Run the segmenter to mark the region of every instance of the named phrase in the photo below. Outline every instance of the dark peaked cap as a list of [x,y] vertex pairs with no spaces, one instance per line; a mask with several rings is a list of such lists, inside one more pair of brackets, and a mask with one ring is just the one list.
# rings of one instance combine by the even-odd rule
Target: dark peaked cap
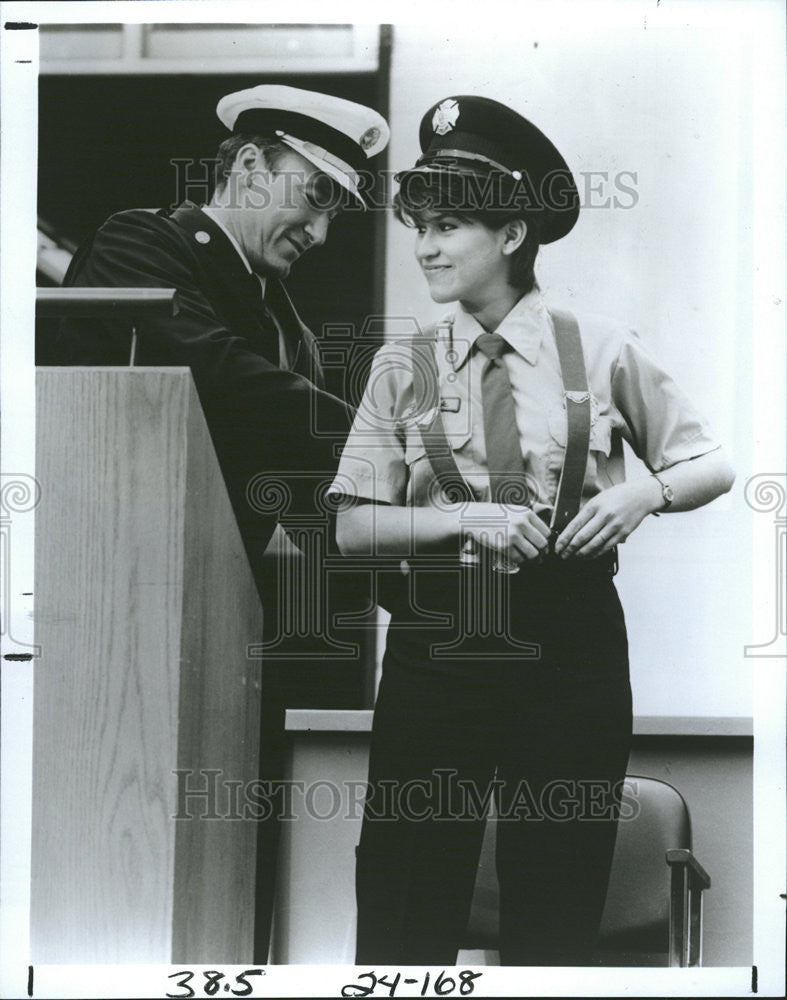
[[469,174],[485,177],[496,174],[505,179],[509,195],[518,191],[523,196],[515,202],[536,212],[541,220],[541,243],[550,243],[562,238],[574,227],[579,213],[579,195],[569,167],[555,146],[536,126],[512,109],[496,101],[479,96],[457,95],[437,101],[426,113],[421,121],[419,136],[422,153],[414,168],[398,175],[399,183],[406,183],[413,174]]

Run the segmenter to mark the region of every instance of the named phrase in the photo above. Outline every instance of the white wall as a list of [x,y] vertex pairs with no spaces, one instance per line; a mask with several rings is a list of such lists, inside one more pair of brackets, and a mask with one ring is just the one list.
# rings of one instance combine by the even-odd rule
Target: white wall
[[[391,168],[411,166],[419,153],[417,135],[420,118],[433,101],[454,94],[482,94],[510,103],[546,132],[562,152],[577,177],[586,206],[573,233],[540,253],[537,275],[550,303],[608,314],[633,325],[710,420],[739,474],[733,493],[700,512],[649,519],[622,549],[619,585],[628,616],[636,712],[643,714],[747,715],[751,712],[749,689],[751,662],[743,657],[743,646],[752,642],[750,596],[751,511],[743,501],[743,485],[752,473],[752,251],[751,60],[757,57],[746,34],[720,16],[706,28],[660,27],[655,4],[644,23],[616,28],[587,19],[581,24],[547,14],[545,7],[522,5],[518,20],[492,25],[481,19],[456,23],[448,16],[441,25],[395,25],[391,85]],[[387,238],[387,314],[433,319],[442,308],[431,302],[412,255],[413,232],[392,221]],[[594,207],[614,192],[613,177],[620,171],[636,172],[636,199],[621,196],[622,207]],[[589,171],[608,171],[610,180],[601,194],[586,191]],[[646,473],[632,457],[629,475]]]

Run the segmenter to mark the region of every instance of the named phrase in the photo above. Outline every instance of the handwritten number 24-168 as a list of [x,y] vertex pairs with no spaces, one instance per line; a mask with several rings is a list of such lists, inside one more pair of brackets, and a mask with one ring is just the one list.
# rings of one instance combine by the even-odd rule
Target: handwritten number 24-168
[[[387,987],[389,997],[395,997],[397,986],[402,982],[406,984],[417,984],[419,979],[411,978],[402,979],[402,975],[398,972],[391,980],[384,976],[379,977],[373,972],[358,974],[358,982],[344,986],[342,990],[342,997],[363,998],[373,995],[377,986]],[[438,996],[447,996],[455,991],[457,984],[457,980],[449,976],[443,971],[435,979],[432,987],[434,992]],[[459,987],[459,995],[466,996],[472,994],[474,987],[474,980],[480,977],[483,973],[464,970],[458,973]],[[422,997],[427,995],[430,979],[430,973],[426,971],[420,993]],[[361,980],[366,980],[368,984],[362,984]]]

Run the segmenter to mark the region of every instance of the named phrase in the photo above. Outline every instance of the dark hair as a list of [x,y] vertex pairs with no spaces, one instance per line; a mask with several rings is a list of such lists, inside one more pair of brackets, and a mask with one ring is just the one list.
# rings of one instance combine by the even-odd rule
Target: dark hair
[[264,154],[266,166],[275,174],[277,164],[283,155],[291,151],[289,146],[273,136],[247,133],[239,133],[232,135],[221,143],[217,151],[215,173],[215,183],[217,190],[225,187],[236,160],[239,150],[251,142]]
[[492,230],[499,230],[513,220],[520,219],[527,224],[527,234],[522,244],[510,257],[509,284],[525,294],[538,287],[534,272],[535,262],[540,244],[541,224],[537,210],[525,207],[515,189],[503,175],[471,178],[462,174],[437,174],[427,175],[411,173],[403,176],[401,189],[393,198],[394,217],[407,226],[413,228],[441,216],[450,215],[464,221],[479,223]]

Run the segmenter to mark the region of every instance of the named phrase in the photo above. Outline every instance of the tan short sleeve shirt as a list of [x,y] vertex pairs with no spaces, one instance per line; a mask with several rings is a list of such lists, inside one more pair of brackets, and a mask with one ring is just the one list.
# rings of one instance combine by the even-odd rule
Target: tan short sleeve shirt
[[[707,424],[669,375],[657,364],[633,331],[600,318],[579,316],[579,324],[591,396],[590,452],[583,490],[583,503],[605,488],[625,481],[623,443],[625,439],[648,468],[656,472],[719,447]],[[423,402],[415,399],[412,351],[409,340],[386,344],[376,355],[362,402],[344,450],[332,491],[377,502],[421,506],[435,502],[435,480],[417,425],[425,420]],[[521,449],[535,510],[549,510],[554,504],[565,452],[567,423],[561,376],[552,320],[538,290],[521,299],[496,329],[512,348],[504,356],[512,388]],[[472,346],[483,330],[475,319],[460,309],[437,327],[436,348],[441,416],[457,466],[479,500],[490,500],[481,396],[481,373],[487,358]]]

